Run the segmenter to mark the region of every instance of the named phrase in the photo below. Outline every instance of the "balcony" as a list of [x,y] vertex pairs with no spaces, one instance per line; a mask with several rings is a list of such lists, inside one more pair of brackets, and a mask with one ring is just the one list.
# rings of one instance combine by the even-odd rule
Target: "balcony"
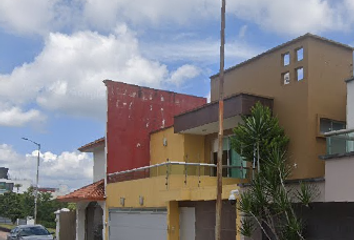
[[[191,187],[196,187],[205,186],[209,181],[202,181],[208,178],[216,178],[216,172],[217,166],[214,164],[197,163],[175,162],[169,161],[166,162],[149,166],[108,174],[109,181],[118,182],[122,182],[140,179],[158,177],[163,176],[166,188],[167,190],[172,183],[170,182],[180,178],[184,185]],[[247,181],[251,179],[253,175],[253,169],[249,167],[223,165],[223,177],[226,182],[228,178],[233,183],[232,179],[244,180]]]
[[326,151],[327,156],[337,156],[346,155],[350,153],[354,152],[354,129],[346,129],[344,130],[334,131],[326,133],[325,132],[327,147],[327,153]]
[[[209,200],[215,200],[217,179],[215,175],[216,171],[216,166],[215,164],[176,162],[169,161],[163,163],[110,174],[108,176],[108,181],[114,184],[108,184],[108,192],[114,192],[118,197],[121,194],[130,199],[137,199],[138,195],[150,196],[150,198],[157,198],[152,202],[169,201],[186,201]],[[230,189],[234,189],[237,184],[247,182],[253,177],[253,171],[250,167],[234,166],[223,166],[223,197],[227,199]],[[149,194],[148,189],[152,189]]]

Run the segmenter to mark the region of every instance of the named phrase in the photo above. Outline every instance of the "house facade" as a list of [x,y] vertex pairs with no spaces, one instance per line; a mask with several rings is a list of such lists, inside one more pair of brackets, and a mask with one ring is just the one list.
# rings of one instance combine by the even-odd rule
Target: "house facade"
[[[218,74],[211,77],[211,103],[207,104],[199,100],[190,106],[166,113],[166,109],[174,109],[181,101],[171,97],[159,95],[159,90],[145,89],[130,85],[128,90],[124,88],[124,84],[106,81],[108,106],[107,115],[107,146],[106,219],[106,239],[158,239],[181,240],[190,239],[203,240],[214,239],[216,187],[216,161],[218,122]],[[238,188],[238,184],[249,181],[253,171],[230,146],[231,131],[242,120],[240,116],[249,114],[252,106],[258,102],[269,107],[282,125],[290,139],[289,152],[289,161],[294,167],[291,180],[313,181],[322,184],[326,165],[317,157],[326,153],[326,141],[324,133],[330,130],[338,130],[346,127],[346,86],[342,79],[352,78],[353,67],[352,48],[311,34],[307,34],[274,48],[258,56],[226,70],[224,86],[225,101],[223,161],[223,187],[222,238],[227,239],[242,239],[236,230],[240,220],[236,208],[228,203],[229,192]],[[136,98],[143,103],[136,111],[131,109],[136,105]],[[323,191],[316,201],[324,201]],[[168,105],[162,99],[171,99]]]
[[[100,138],[77,149],[82,152],[88,152],[93,154],[93,159],[94,163],[93,168],[93,183],[65,195],[57,197],[58,201],[76,203],[76,214],[71,214],[63,216],[64,220],[63,221],[59,220],[63,224],[70,222],[71,218],[76,218],[76,229],[70,230],[64,229],[59,231],[69,231],[63,235],[67,238],[75,236],[75,240],[80,240],[84,239],[87,240],[104,239],[106,228],[104,224],[106,218],[104,208],[105,210],[105,189],[104,185],[106,172],[105,169],[105,138]],[[74,234],[70,233],[74,230]]]

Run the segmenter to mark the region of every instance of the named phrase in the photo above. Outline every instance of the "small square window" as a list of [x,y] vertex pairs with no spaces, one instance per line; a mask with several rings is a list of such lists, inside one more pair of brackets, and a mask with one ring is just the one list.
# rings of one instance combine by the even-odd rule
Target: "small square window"
[[303,55],[304,51],[303,53],[303,48],[300,48],[296,50],[297,61],[299,61],[303,60]]
[[282,78],[283,80],[283,84],[285,85],[290,84],[290,74],[291,73],[287,72],[283,74]]
[[286,66],[290,64],[290,53],[287,53],[283,54],[283,66]]
[[304,71],[302,67],[297,69],[296,68],[297,81],[300,81],[304,79]]

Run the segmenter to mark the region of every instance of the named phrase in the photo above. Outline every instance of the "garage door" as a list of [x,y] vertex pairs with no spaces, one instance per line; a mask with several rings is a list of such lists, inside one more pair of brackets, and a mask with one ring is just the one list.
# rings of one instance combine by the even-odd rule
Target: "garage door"
[[113,209],[109,209],[109,240],[136,240],[140,239],[149,240],[167,240],[167,213],[166,209],[140,210],[132,210],[128,211]]

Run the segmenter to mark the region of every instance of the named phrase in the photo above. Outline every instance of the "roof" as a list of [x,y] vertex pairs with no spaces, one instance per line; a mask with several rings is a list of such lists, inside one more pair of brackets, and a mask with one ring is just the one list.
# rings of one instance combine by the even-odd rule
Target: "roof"
[[344,81],[346,82],[347,83],[354,81],[354,77],[351,78]]
[[105,142],[105,137],[101,137],[103,138],[100,138],[94,141],[82,146],[79,148],[78,149],[79,151],[84,152],[91,152],[93,151],[93,147],[94,148],[104,144]]
[[[252,96],[259,97],[271,100],[275,100],[274,99],[273,97],[264,96],[256,94],[245,93],[241,92],[242,93],[237,93],[230,95],[223,99],[224,101],[224,102],[230,99],[240,96]],[[178,117],[183,115],[188,114],[192,112],[195,112],[201,109],[218,103],[219,101],[220,100],[216,100],[211,102],[210,102],[200,106],[194,108],[176,115],[173,117]]]
[[[348,45],[338,42],[332,40],[316,35],[309,33],[306,34],[294,39],[279,45],[264,52],[256,56],[238,64],[227,69],[223,72],[227,72],[232,70],[243,65],[248,63],[261,57],[265,55],[280,49],[294,43],[295,42],[302,40],[306,38],[312,38],[335,45],[341,47],[345,48],[352,51],[354,50],[354,48]],[[220,74],[218,73],[216,74],[211,76],[210,78],[213,78],[218,76]]]
[[105,199],[104,194],[104,189],[105,189],[104,185],[104,181],[103,179],[101,180],[96,182],[89,185],[85,186],[66,195],[57,197],[57,201],[68,202],[91,201],[102,201]]

